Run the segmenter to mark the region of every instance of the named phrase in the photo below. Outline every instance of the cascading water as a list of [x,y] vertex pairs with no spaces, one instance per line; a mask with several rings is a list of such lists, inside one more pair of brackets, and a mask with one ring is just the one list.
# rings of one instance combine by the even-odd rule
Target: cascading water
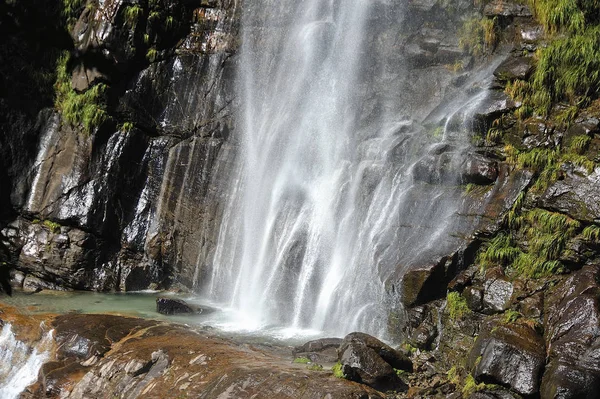
[[9,324],[5,324],[0,333],[0,398],[7,399],[18,398],[23,390],[28,386],[36,381],[41,367],[50,357],[50,348],[52,344],[52,331],[46,333],[42,339],[32,348],[26,344],[16,339],[12,331],[12,326]]
[[364,60],[371,58],[365,39],[369,32],[368,23],[374,2],[366,0],[330,0],[280,1],[275,5],[266,0],[246,2],[243,20],[243,45],[239,71],[240,93],[243,105],[236,169],[229,183],[228,203],[224,212],[211,270],[202,292],[210,298],[239,310],[249,328],[258,328],[273,324],[338,334],[359,330],[386,337],[390,297],[385,288],[386,280],[414,264],[450,252],[455,243],[450,234],[460,199],[448,186],[460,184],[451,174],[438,176],[445,185],[436,185],[415,178],[416,169],[431,156],[453,146],[440,170],[451,169],[460,163],[461,151],[468,147],[469,113],[485,94],[480,91],[435,122],[447,121],[441,135],[429,133],[408,120],[394,116],[379,116],[366,122],[358,117],[365,101],[363,89]]

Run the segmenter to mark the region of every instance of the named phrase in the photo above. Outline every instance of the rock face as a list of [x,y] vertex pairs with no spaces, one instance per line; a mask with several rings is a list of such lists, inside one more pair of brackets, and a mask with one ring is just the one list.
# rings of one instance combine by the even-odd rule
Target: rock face
[[[135,5],[120,0],[78,9],[70,40],[75,49],[71,57],[73,87],[82,93],[100,82],[109,84],[110,119],[90,135],[69,124],[55,110],[38,108],[37,122],[24,125],[17,131],[0,121],[10,134],[3,136],[0,153],[7,163],[0,178],[3,187],[1,200],[3,237],[20,271],[47,288],[81,289],[103,291],[167,287],[178,283],[191,288],[199,260],[211,248],[212,226],[218,225],[219,205],[207,199],[213,171],[227,167],[216,163],[219,153],[227,150],[223,143],[232,125],[230,105],[233,99],[231,71],[237,46],[239,1],[209,2],[180,2],[172,6],[163,2]],[[134,22],[126,16],[140,8]]]
[[549,363],[543,377],[541,393],[543,398],[590,398],[597,394],[600,388],[600,265],[589,265],[580,270],[557,287],[546,307],[545,319],[546,325],[545,336],[549,357]]
[[547,190],[543,195],[541,199],[542,204],[545,208],[571,215],[575,218],[583,221],[600,223],[600,170],[596,169],[592,174],[586,176],[583,172],[572,167],[567,169],[566,177],[558,181]]
[[406,356],[390,347],[373,337],[363,333],[351,333],[345,337],[338,350],[339,361],[341,364],[343,372],[348,379],[362,383],[381,391],[395,390],[402,390],[407,387],[397,375],[395,369],[402,370],[412,370],[412,363]]
[[525,395],[533,395],[539,391],[540,381],[545,361],[544,341],[536,331],[528,325],[516,323],[505,324],[501,321],[495,320],[486,323],[476,341],[468,360],[468,365],[473,371],[473,376],[477,379],[510,387],[520,394]]

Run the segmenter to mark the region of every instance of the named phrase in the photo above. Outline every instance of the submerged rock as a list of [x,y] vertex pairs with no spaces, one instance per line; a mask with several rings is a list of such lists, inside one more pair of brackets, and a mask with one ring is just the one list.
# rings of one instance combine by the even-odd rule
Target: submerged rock
[[214,309],[207,307],[195,305],[191,305],[183,300],[179,299],[162,297],[157,297],[156,302],[157,312],[165,315],[184,314],[205,314],[212,313]]

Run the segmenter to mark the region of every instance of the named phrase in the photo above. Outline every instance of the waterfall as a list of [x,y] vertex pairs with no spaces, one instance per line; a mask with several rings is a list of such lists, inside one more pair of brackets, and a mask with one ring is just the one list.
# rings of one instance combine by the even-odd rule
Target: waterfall
[[235,169],[228,183],[227,204],[223,215],[212,265],[201,291],[210,298],[238,310],[248,328],[280,325],[300,329],[311,329],[339,335],[358,329],[385,338],[392,298],[385,285],[389,278],[418,263],[450,252],[456,242],[451,235],[461,191],[454,189],[460,182],[450,174],[438,176],[443,184],[434,184],[415,177],[419,165],[435,155],[453,148],[437,170],[450,170],[461,162],[460,152],[469,146],[470,114],[486,92],[479,90],[439,119],[440,129],[425,129],[407,118],[386,111],[365,117],[366,61],[379,57],[367,43],[374,2],[367,0],[328,0],[280,1],[254,0],[246,2],[243,19],[243,43],[238,74],[238,84],[242,107],[239,117],[239,144]]
[[4,399],[9,399],[18,398],[23,390],[28,386],[37,381],[39,371],[41,367],[50,357],[50,349],[53,341],[52,339],[53,331],[46,333],[38,343],[33,348],[23,342],[17,340],[12,330],[11,324],[5,324],[0,333],[0,397]]

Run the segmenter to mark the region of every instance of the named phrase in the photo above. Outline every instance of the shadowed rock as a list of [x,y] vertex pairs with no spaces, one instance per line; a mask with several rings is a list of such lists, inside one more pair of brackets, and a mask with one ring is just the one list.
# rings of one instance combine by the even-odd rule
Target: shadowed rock
[[191,305],[181,299],[158,297],[156,300],[157,312],[165,315],[184,314],[205,314],[212,313],[214,309],[207,307],[199,306],[195,305]]

